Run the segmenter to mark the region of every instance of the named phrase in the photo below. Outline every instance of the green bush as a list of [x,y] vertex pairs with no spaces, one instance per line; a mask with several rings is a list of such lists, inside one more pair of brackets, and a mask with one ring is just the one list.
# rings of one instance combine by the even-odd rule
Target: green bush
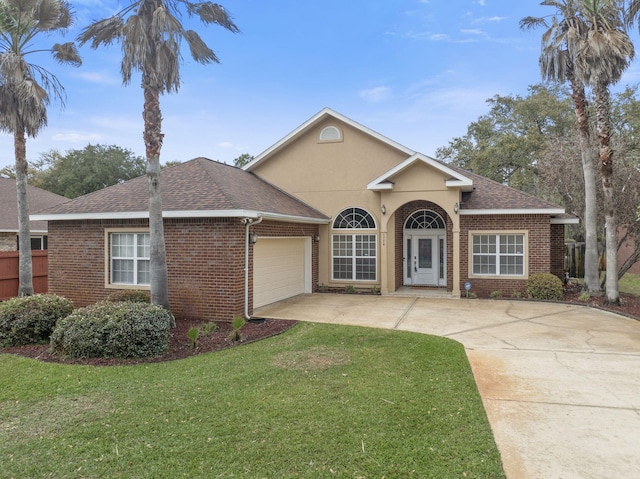
[[119,302],[128,301],[135,302],[150,303],[150,296],[148,291],[136,290],[118,290],[110,294],[107,298],[108,301],[115,302]]
[[501,299],[503,294],[501,290],[490,291],[490,298],[493,299]]
[[79,309],[64,319],[58,322],[51,336],[51,351],[65,356],[80,358],[99,357],[104,358],[139,358],[159,355],[168,348],[169,333],[173,320],[171,313],[160,306],[137,302],[113,302],[105,301],[88,307]]
[[46,343],[51,335],[57,320],[65,317],[73,311],[73,305],[68,299],[52,294],[38,294],[38,295],[15,298],[0,303],[0,347],[17,346],[38,343]]
[[527,285],[527,294],[528,298],[540,300],[559,300],[563,299],[563,292],[564,290],[562,281],[555,275],[548,273],[537,273],[530,276]]

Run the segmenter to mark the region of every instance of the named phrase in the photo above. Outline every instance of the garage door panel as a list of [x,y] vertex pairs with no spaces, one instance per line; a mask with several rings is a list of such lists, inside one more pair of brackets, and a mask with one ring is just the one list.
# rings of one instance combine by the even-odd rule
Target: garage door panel
[[258,307],[297,295],[305,293],[305,238],[272,239],[260,238],[254,247],[254,307]]

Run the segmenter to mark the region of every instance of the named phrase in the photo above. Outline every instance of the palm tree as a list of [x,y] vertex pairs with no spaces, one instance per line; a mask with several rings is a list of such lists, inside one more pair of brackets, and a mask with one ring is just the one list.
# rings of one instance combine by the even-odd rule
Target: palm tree
[[588,28],[585,35],[575,38],[575,53],[574,60],[577,74],[582,81],[592,87],[595,98],[596,120],[599,145],[600,174],[603,188],[606,237],[606,295],[605,302],[609,304],[619,304],[617,256],[617,229],[613,193],[613,150],[611,146],[610,107],[610,86],[616,83],[628,67],[634,56],[634,47],[626,31],[624,1],[620,0],[582,0],[579,6],[581,13]]
[[71,7],[67,2],[58,0],[5,0],[0,3],[0,129],[13,134],[15,158],[19,229],[19,296],[32,295],[33,291],[27,186],[26,136],[33,137],[47,124],[47,107],[52,93],[64,106],[64,88],[55,76],[43,67],[27,62],[28,55],[44,51],[52,53],[55,60],[77,66],[81,65],[81,60],[73,43],[55,44],[49,48],[35,47],[34,43],[37,37],[63,32],[72,24],[73,18]]
[[544,0],[540,5],[556,7],[557,16],[553,16],[550,22],[540,17],[527,17],[521,20],[520,25],[523,29],[542,27],[547,28],[542,37],[541,53],[539,61],[542,78],[546,81],[563,83],[567,80],[571,87],[574,108],[579,135],[585,193],[585,208],[584,217],[585,239],[585,278],[584,289],[591,294],[601,294],[598,266],[597,207],[595,168],[593,151],[591,143],[588,111],[584,84],[576,77],[573,57],[576,38],[585,35],[587,28],[579,14],[577,0]]
[[193,59],[201,64],[218,63],[218,58],[195,31],[186,29],[181,22],[183,6],[189,17],[197,16],[204,24],[216,24],[234,33],[239,31],[229,14],[222,6],[209,2],[193,3],[188,0],[137,0],[113,16],[95,22],[83,30],[78,39],[81,45],[90,42],[92,49],[120,42],[122,50],[121,71],[124,85],[129,85],[134,70],[141,72],[144,98],[143,116],[149,193],[149,210],[151,299],[153,303],[169,309],[168,290],[168,277],[164,236],[160,183],[160,154],[163,138],[161,127],[162,118],[160,106],[160,95],[166,92],[178,91],[180,84],[181,44],[183,39],[187,42]]

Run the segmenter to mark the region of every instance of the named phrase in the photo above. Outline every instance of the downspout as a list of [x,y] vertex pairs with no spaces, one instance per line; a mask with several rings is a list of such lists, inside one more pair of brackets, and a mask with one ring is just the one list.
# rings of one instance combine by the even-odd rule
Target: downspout
[[251,320],[251,317],[248,312],[249,308],[249,249],[250,245],[249,234],[249,230],[250,226],[260,224],[263,220],[262,216],[258,216],[258,219],[250,218],[244,218],[240,221],[245,225],[245,285],[244,315],[246,320]]

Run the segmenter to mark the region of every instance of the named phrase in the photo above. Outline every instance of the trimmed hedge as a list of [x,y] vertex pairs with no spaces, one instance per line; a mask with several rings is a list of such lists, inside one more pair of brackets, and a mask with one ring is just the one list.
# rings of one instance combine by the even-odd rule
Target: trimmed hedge
[[36,295],[14,298],[0,303],[0,347],[18,346],[30,344],[44,343],[48,342],[57,321],[69,315],[74,309],[71,301],[63,297],[52,294],[40,294]]
[[546,300],[562,300],[564,296],[564,287],[562,281],[555,275],[548,273],[537,273],[530,276],[527,283],[527,295],[529,299]]
[[160,306],[137,302],[115,302],[106,301],[77,310],[57,324],[51,338],[51,350],[55,353],[74,358],[139,358],[159,355],[167,349],[169,342],[169,332],[174,320],[170,312]]
[[107,298],[108,301],[115,302],[129,301],[134,302],[150,303],[150,295],[148,291],[136,290],[119,290],[110,294]]

